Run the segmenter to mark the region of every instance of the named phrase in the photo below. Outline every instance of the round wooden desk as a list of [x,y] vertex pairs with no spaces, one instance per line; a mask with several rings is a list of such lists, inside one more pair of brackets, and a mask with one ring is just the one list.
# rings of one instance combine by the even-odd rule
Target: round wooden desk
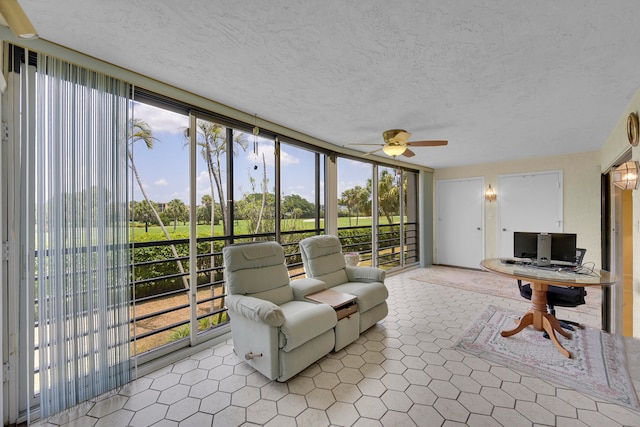
[[571,334],[563,329],[554,315],[550,314],[547,309],[547,291],[549,285],[572,287],[605,286],[615,283],[615,276],[604,270],[596,270],[589,274],[579,274],[571,271],[542,269],[527,265],[503,263],[499,258],[483,260],[480,265],[485,270],[504,276],[530,282],[532,291],[531,302],[531,308],[520,318],[516,327],[510,330],[502,331],[501,336],[506,337],[517,334],[526,327],[531,325],[537,330],[546,331],[554,344],[563,355],[570,358],[572,354],[563,347],[556,336],[556,332],[567,338],[571,338]]

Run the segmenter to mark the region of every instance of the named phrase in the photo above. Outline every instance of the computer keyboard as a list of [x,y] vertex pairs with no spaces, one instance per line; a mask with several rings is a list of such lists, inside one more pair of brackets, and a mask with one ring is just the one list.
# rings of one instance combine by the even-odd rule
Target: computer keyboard
[[532,262],[530,258],[508,257],[502,257],[498,259],[500,259],[501,263],[506,264],[531,264],[531,261]]

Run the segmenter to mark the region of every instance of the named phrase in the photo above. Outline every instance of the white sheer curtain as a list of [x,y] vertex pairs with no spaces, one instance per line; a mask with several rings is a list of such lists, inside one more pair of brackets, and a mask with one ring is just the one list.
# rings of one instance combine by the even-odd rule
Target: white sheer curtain
[[37,299],[37,326],[34,339],[39,357],[39,376],[35,378],[40,394],[40,408],[42,418],[115,388],[130,380],[129,263],[127,180],[127,130],[130,87],[127,83],[38,53],[35,82],[35,109],[24,109],[35,112],[34,170],[31,176],[35,177],[35,245],[34,292]]

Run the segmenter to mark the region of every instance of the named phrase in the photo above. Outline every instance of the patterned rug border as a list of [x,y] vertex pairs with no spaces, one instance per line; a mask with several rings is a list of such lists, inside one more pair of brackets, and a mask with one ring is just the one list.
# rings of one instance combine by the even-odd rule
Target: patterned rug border
[[[542,337],[542,333],[530,327],[511,337],[504,338],[499,335],[500,330],[509,328],[515,321],[522,314],[501,307],[489,305],[470,325],[453,346],[453,348],[539,378],[586,394],[640,412],[640,404],[628,371],[625,342],[623,337],[610,334],[594,328],[587,328],[573,332],[574,338],[568,341],[560,337],[562,344],[575,355],[573,359],[563,358],[550,341]],[[547,353],[547,357],[526,356],[527,348]],[[589,346],[599,345],[600,352],[589,351]],[[523,356],[513,352],[520,351],[524,348]]]

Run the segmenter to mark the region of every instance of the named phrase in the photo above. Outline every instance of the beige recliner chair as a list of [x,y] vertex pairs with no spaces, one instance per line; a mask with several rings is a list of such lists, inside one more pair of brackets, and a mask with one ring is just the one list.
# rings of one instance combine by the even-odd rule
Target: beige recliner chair
[[[286,381],[331,351],[335,343],[334,328],[337,322],[336,313],[329,305],[312,303],[294,295],[285,261],[283,248],[277,242],[261,242],[227,246],[223,248],[225,275],[228,291],[226,303],[230,317],[233,343],[238,356],[246,359],[247,363],[271,380]],[[311,279],[301,279],[305,289],[324,288],[324,283]]]
[[384,284],[385,274],[384,270],[373,267],[347,266],[342,251],[342,247],[338,237],[331,235],[320,235],[303,239],[299,242],[304,268],[307,278],[313,278],[323,281],[329,289],[357,296],[357,301],[359,316],[359,333],[363,332],[388,315],[388,307],[386,302],[388,291]]

